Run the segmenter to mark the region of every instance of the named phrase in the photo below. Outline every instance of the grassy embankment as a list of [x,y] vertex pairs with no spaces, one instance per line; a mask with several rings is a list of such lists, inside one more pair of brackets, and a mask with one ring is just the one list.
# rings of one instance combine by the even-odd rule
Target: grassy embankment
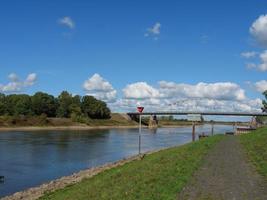
[[79,183],[72,185],[60,190],[45,195],[40,199],[45,200],[51,199],[56,200],[70,200],[74,199],[77,200],[120,199],[163,199],[165,200],[177,198],[177,194],[187,182],[197,168],[201,165],[203,157],[213,146],[224,137],[218,135],[203,140],[177,147],[164,150],[148,155],[142,160],[136,160],[122,166],[105,171],[89,179],[85,179]]
[[259,129],[248,134],[242,135],[240,136],[241,142],[243,145],[250,159],[256,167],[260,174],[267,178],[267,127],[262,127],[264,128],[259,128]]
[[[31,127],[59,127],[80,126],[99,127],[104,126],[109,127],[138,126],[138,121],[131,120],[126,114],[116,113],[112,113],[110,119],[97,119],[83,118],[80,123],[70,118],[48,118],[44,115],[38,116],[0,116],[0,128]],[[160,127],[191,126],[193,122],[185,120],[169,119],[159,119],[159,123],[158,126]],[[143,117],[143,125],[148,125],[149,117]],[[221,124],[228,124],[225,122],[221,122]],[[204,124],[200,122],[196,124],[202,125],[200,124]]]
[[138,124],[138,123],[129,119],[128,120],[126,115],[119,114],[117,113],[113,113],[110,119],[89,119],[88,117],[84,123],[73,122],[70,118],[46,118],[48,117],[42,115],[40,116],[27,116],[29,117],[23,116],[0,116],[0,128],[3,127],[3,128],[8,127],[27,127],[34,126],[38,127],[57,126],[106,126],[133,126]]

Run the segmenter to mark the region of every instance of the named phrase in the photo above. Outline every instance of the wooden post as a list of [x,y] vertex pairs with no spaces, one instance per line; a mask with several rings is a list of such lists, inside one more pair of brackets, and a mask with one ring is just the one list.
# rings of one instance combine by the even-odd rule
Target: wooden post
[[195,139],[195,122],[193,122],[192,125],[192,140],[194,143]]
[[214,133],[214,122],[212,121],[211,136],[212,135],[213,137]]

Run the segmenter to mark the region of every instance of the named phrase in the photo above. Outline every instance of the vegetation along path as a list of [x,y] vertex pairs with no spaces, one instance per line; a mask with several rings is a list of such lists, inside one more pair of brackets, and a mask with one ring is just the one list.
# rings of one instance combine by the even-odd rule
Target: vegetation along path
[[200,167],[187,185],[178,196],[178,199],[187,200],[199,200],[203,199],[212,200],[214,199],[219,200],[257,200],[267,200],[267,186],[264,177],[260,176],[251,162],[248,161],[248,158],[240,142],[240,137],[234,136],[228,136],[216,145],[206,156],[204,164]]

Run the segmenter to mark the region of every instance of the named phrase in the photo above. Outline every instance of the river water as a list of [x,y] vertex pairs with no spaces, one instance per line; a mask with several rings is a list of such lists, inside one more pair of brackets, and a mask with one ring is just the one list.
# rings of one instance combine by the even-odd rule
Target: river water
[[[0,184],[0,197],[6,196],[15,192],[23,190],[66,175],[69,175],[80,170],[104,164],[108,162],[113,162],[138,153],[138,129],[108,129],[104,130],[74,131],[36,131],[28,132],[24,131],[0,132],[0,176],[5,176],[5,182]],[[158,149],[171,146],[184,144],[191,141],[191,127],[180,127],[178,128],[159,128],[153,131],[148,129],[142,129],[142,152]],[[221,125],[215,125],[214,129],[216,133],[222,133],[233,130],[233,126]],[[210,124],[196,127],[196,133],[210,132]]]

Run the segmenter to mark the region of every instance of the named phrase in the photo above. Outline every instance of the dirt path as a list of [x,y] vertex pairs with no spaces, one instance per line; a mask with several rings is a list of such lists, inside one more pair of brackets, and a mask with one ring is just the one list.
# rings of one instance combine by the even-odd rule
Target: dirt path
[[202,167],[197,171],[190,182],[178,196],[179,200],[267,200],[267,183],[255,170],[254,166],[249,162],[244,152],[237,136],[228,136],[218,144],[215,147],[207,156]]

